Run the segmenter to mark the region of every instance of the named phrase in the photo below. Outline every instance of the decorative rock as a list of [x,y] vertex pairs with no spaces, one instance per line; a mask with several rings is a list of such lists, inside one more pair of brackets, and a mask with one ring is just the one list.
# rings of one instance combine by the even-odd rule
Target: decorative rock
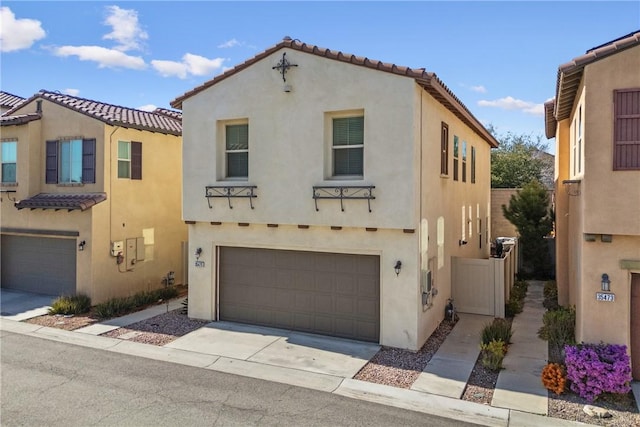
[[583,411],[588,415],[595,418],[609,418],[613,416],[605,409],[590,405],[586,405],[583,407]]

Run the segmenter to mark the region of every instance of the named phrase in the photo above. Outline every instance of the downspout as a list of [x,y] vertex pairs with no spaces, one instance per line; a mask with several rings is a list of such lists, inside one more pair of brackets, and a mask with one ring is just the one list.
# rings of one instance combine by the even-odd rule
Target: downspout
[[110,242],[113,241],[112,232],[112,211],[113,207],[112,196],[112,168],[113,170],[112,161],[112,146],[113,140],[112,138],[115,133],[121,126],[116,126],[109,136],[109,162],[108,166],[109,170],[109,197],[108,195],[109,203],[109,238]]

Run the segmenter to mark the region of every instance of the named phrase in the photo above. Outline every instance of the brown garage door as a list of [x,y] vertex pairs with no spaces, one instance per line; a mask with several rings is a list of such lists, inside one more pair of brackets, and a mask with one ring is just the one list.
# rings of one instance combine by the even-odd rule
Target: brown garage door
[[226,247],[220,249],[219,273],[220,279],[220,319],[367,341],[379,342],[379,315],[380,309],[379,294],[379,257],[376,256]]

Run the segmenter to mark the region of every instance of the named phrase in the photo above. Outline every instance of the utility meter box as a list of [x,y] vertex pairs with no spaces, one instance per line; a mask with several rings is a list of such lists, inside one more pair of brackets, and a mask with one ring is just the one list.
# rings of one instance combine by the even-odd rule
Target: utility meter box
[[122,254],[124,251],[124,245],[123,241],[114,241],[112,242],[111,243],[111,256],[117,256],[118,254]]

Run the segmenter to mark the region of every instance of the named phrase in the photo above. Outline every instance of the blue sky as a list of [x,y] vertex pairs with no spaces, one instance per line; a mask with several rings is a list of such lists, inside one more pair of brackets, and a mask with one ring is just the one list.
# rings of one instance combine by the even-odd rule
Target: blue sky
[[531,2],[509,1],[315,2],[291,1],[278,2],[148,1],[41,2],[4,0],[1,6],[1,90],[28,98],[41,89],[52,90],[109,103],[141,109],[170,108],[169,102],[178,96],[279,42],[286,35],[303,42],[388,62],[435,72],[482,123],[493,125],[502,133],[543,135],[542,103],[554,96],[558,66],[584,53],[588,49],[640,29],[640,1],[535,1]]

